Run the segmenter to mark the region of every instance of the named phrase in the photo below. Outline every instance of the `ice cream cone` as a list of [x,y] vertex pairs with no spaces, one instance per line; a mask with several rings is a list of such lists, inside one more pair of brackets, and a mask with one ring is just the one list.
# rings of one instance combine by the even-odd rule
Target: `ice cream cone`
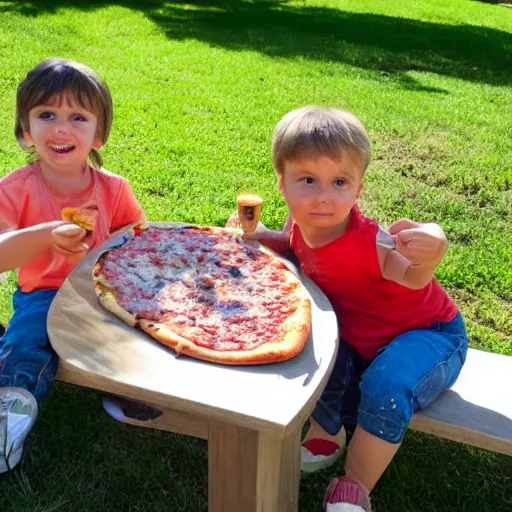
[[237,197],[238,213],[238,217],[240,225],[245,233],[251,233],[255,231],[257,227],[261,214],[263,204],[263,200],[261,197],[253,195],[240,195]]

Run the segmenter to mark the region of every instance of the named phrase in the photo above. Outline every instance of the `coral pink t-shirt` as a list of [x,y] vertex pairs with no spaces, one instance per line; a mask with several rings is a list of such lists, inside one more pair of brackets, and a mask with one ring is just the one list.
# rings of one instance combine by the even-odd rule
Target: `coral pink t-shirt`
[[338,319],[341,338],[366,360],[372,360],[379,350],[389,344],[394,338],[408,331],[425,328],[437,322],[448,322],[456,316],[458,309],[451,299],[434,278],[424,288],[416,290],[410,289],[383,277],[378,259],[376,238],[379,231],[379,225],[374,221],[365,217],[355,205],[351,213],[349,224],[345,233],[325,246],[311,249],[304,240],[298,226],[294,224],[291,236],[291,248],[299,260],[304,273],[314,281],[326,295],[332,304]]
[[[47,222],[61,220],[61,210],[65,207],[82,207],[94,205],[98,208],[98,216],[94,232],[88,244],[91,248],[100,244],[109,237],[111,232],[125,225],[136,222],[142,217],[143,211],[126,179],[104,170],[99,170],[89,167],[91,178],[90,184],[87,189],[74,196],[65,196],[50,188],[43,178],[38,162],[17,169],[0,179],[0,233],[21,229]],[[55,289],[60,287],[77,262],[70,263],[66,258],[50,249],[44,252],[18,270],[18,284],[24,293],[43,288]]]

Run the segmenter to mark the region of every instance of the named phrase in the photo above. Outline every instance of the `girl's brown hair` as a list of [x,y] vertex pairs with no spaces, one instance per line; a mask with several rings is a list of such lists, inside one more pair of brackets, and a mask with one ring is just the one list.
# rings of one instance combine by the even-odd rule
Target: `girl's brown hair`
[[[28,149],[24,137],[24,132],[29,132],[29,111],[39,105],[59,103],[67,98],[73,98],[81,107],[94,113],[98,121],[96,137],[101,140],[102,144],[106,143],[110,132],[113,116],[113,107],[111,95],[107,86],[90,67],[67,59],[53,58],[42,62],[31,70],[17,88],[16,105],[16,113],[14,135],[23,149]],[[103,160],[97,148],[92,148],[89,157],[94,167],[101,168]]]

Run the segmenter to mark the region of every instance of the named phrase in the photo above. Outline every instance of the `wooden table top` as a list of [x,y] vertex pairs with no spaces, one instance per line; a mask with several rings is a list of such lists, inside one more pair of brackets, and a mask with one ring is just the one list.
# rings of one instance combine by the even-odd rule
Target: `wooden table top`
[[161,345],[144,333],[125,324],[102,307],[97,299],[92,280],[92,268],[102,252],[119,243],[122,234],[118,234],[85,256],[75,268],[54,299],[48,316],[48,331],[51,342],[67,371],[75,372],[82,385],[141,400],[165,407],[230,422],[239,425],[284,436],[299,422],[303,422],[302,412],[315,403],[326,382],[332,368],[337,348],[338,332],[336,317],[326,296],[306,276],[300,276],[312,299],[312,327],[310,337],[303,352],[289,361],[268,365],[236,367],[210,363],[183,356],[176,357],[173,351]]

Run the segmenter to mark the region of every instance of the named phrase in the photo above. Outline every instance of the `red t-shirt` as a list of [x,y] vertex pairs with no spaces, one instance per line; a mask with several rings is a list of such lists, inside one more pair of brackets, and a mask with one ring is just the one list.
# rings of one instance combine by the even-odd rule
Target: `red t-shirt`
[[452,320],[457,314],[458,310],[455,304],[434,278],[422,289],[414,290],[384,278],[378,261],[376,237],[380,226],[374,221],[363,216],[356,205],[354,205],[346,232],[336,239],[323,247],[311,248],[305,243],[298,226],[294,224],[291,235],[291,249],[297,257],[305,274],[316,283],[329,299],[336,313],[339,322],[340,336],[366,360],[372,360],[379,349],[387,345],[397,336],[411,330],[425,328],[436,322],[446,322]]
[[[74,196],[64,196],[49,187],[43,179],[39,164],[36,162],[30,165],[17,169],[0,179],[0,233],[26,228],[38,224],[57,220],[61,220],[62,207],[81,207],[93,204],[98,208],[98,216],[92,238],[88,244],[91,248],[100,244],[107,239],[112,231],[125,225],[136,222],[141,218],[143,212],[127,180],[122,177],[103,170],[99,170],[89,167],[91,178],[89,188]],[[52,249],[44,252],[18,270],[18,284],[22,291],[27,292],[42,288],[59,288],[77,262],[70,263],[65,257],[56,253]]]

